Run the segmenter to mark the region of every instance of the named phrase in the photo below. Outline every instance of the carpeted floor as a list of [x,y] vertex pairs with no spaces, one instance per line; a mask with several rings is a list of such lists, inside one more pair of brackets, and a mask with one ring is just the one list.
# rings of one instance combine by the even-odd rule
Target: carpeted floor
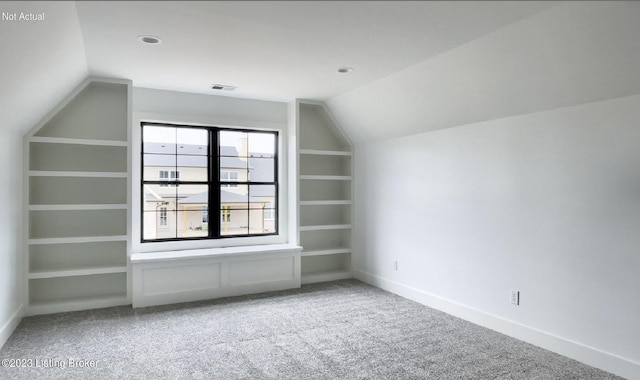
[[434,310],[355,280],[350,280],[304,286],[300,289],[259,295],[141,309],[122,307],[40,316],[25,318],[0,352],[0,360],[23,359],[21,368],[0,367],[1,379],[367,379],[620,379],[610,374]]

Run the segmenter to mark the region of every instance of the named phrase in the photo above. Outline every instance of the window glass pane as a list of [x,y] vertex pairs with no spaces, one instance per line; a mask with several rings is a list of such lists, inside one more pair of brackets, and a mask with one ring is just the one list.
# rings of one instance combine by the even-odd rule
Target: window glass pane
[[221,236],[240,235],[246,235],[248,231],[248,210],[247,212],[249,198],[247,185],[239,185],[235,188],[229,188],[221,185],[221,187],[220,230]]
[[270,158],[249,158],[250,176],[250,181],[255,182],[274,182],[274,173],[275,163],[274,159]]
[[276,212],[274,203],[270,202],[266,204],[264,211],[264,219],[273,221],[276,217]]
[[176,153],[180,155],[193,155],[206,156],[208,153],[208,133],[205,129],[195,128],[178,128],[176,132],[176,138],[177,148]]
[[203,222],[203,215],[202,210],[208,207],[208,185],[188,185],[180,184],[177,189],[177,199],[176,208],[177,212],[176,223],[177,236],[186,238],[191,237],[202,237],[208,235],[208,226],[206,222]]
[[248,133],[248,146],[249,156],[254,157],[273,157],[275,154],[275,135],[271,133]]
[[179,211],[197,210],[201,210],[203,206],[208,206],[208,185],[188,185],[180,184],[177,189],[177,207]]
[[176,154],[176,128],[172,127],[163,127],[144,125],[142,135],[143,143],[143,153]]
[[180,173],[179,178],[182,181],[200,181],[204,182],[208,181],[208,157],[204,156],[176,155],[177,169]]
[[248,185],[240,185],[232,188],[223,186],[222,184],[221,189],[220,197],[222,205],[227,205],[236,206],[240,205],[246,209],[248,205],[249,198],[248,197]]
[[176,238],[176,212],[169,207],[159,206],[156,211],[145,211],[143,216],[144,220],[143,219],[144,226],[143,237],[145,240],[164,239],[169,239]]
[[202,222],[202,213],[200,209],[190,208],[185,209],[181,208],[177,213],[177,236],[181,238],[204,237],[208,236],[208,225]]
[[265,209],[250,209],[250,223],[249,234],[258,234],[275,233],[275,225],[274,220],[265,218]]
[[248,147],[248,134],[244,132],[224,131],[219,131],[220,156],[235,157],[247,157]]
[[171,210],[175,209],[176,191],[176,187],[164,187],[161,185],[145,184],[143,187],[143,212],[157,212],[160,207],[167,207]]
[[[246,158],[230,157],[220,157],[220,180],[224,182],[229,180],[235,181],[246,182],[248,179],[248,164]],[[235,172],[236,179],[230,179],[234,174],[227,174],[225,173]]]
[[275,185],[251,185],[249,186],[251,201],[253,203],[258,203],[262,204],[270,202],[274,203],[276,194]]
[[163,177],[161,173],[162,172],[176,171],[176,155],[145,154],[144,156],[143,181],[164,181],[169,180],[169,176]]
[[142,237],[146,240],[176,238],[176,228],[175,218],[177,190],[176,187],[164,187],[163,185],[145,184],[143,187],[143,195],[144,199],[143,206],[143,224],[144,228]]
[[230,205],[224,205],[221,207],[220,214],[221,221],[220,226],[220,236],[244,235],[248,234],[248,228],[249,224],[248,217],[248,211],[246,208],[246,204],[234,204]]
[[276,203],[276,196],[275,185],[249,185],[250,197],[250,234],[256,234],[275,233],[275,213],[274,206]]
[[[221,170],[220,175],[220,181],[224,183],[225,182],[235,182],[239,181],[240,175],[240,173],[236,170]],[[222,187],[231,188],[236,188],[239,186],[236,182],[235,184],[231,184],[221,185]]]

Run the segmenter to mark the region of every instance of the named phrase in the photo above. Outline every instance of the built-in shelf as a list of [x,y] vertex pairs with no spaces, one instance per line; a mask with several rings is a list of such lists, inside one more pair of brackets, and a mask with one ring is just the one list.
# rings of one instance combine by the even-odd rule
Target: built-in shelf
[[25,302],[28,315],[70,311],[130,304],[127,256],[130,230],[127,215],[130,207],[128,192],[130,154],[129,149],[131,98],[131,81],[89,78],[25,136],[25,209]]
[[320,150],[311,149],[300,149],[300,154],[313,155],[318,155],[339,156],[351,156],[352,154],[351,152],[345,151]]
[[317,200],[313,201],[300,201],[299,204],[303,206],[322,205],[351,205],[353,201],[349,200]]
[[56,244],[79,243],[97,242],[120,241],[127,241],[127,235],[118,235],[116,236],[108,236],[86,237],[69,237],[51,238],[47,238],[29,239],[28,242],[29,245],[45,244]]
[[347,176],[327,175],[300,175],[300,179],[305,180],[323,180],[344,181],[349,181],[353,178],[351,176]]
[[338,224],[334,225],[322,225],[304,226],[300,226],[300,231],[312,231],[329,230],[333,230],[348,229],[352,228],[350,224],[344,224],[336,225]]
[[298,158],[299,210],[298,228],[300,243],[303,247],[301,262],[302,283],[312,283],[351,278],[351,231],[353,195],[352,178],[353,171],[352,146],[347,137],[342,131],[324,105],[305,101],[297,101],[299,144]]
[[69,270],[64,270],[40,272],[32,272],[28,274],[28,279],[36,279],[55,278],[60,277],[79,276],[83,276],[99,274],[120,273],[127,273],[127,267],[125,266],[123,267],[111,267],[93,268],[89,268]]
[[302,284],[308,284],[322,282],[332,281],[344,279],[348,279],[352,277],[351,271],[348,271],[333,271],[329,272],[315,273],[303,275],[301,280]]
[[34,136],[30,138],[30,142],[42,143],[67,144],[85,145],[106,146],[128,147],[128,142],[124,141],[108,140],[84,139],[69,138],[51,137]]
[[31,302],[27,309],[27,315],[34,315],[54,313],[99,308],[111,307],[125,305],[130,303],[125,293],[117,294],[105,296],[77,297],[59,301],[35,302]]
[[334,249],[320,250],[308,251],[304,251],[302,252],[302,256],[318,256],[331,255],[347,253],[351,253],[351,249],[349,248],[338,248]]
[[127,209],[127,204],[65,204],[63,205],[28,205],[29,211],[62,211],[85,210],[112,210]]
[[127,178],[128,175],[127,172],[91,172],[69,171],[28,171],[29,176],[50,177],[86,177],[109,178]]

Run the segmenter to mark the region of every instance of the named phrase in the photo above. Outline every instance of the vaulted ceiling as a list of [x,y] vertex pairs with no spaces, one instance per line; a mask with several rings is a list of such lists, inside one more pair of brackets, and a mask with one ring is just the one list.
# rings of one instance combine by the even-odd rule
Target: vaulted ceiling
[[[81,1],[77,2],[0,2],[3,13],[44,13],[45,21],[0,21],[0,63],[2,127],[26,132],[88,75],[132,79],[134,86],[285,102],[297,98],[325,101],[347,133],[358,143],[633,94],[640,93],[640,4],[631,2],[406,1],[131,1],[123,2]],[[234,92],[214,92],[209,88],[214,82],[238,87]],[[138,41],[139,35],[155,35],[163,43],[149,46]],[[355,69],[349,74],[336,72],[343,65]]]

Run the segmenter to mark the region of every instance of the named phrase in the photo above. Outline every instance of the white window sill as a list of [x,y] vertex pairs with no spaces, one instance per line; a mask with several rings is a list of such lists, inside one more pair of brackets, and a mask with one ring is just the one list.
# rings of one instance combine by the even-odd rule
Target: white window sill
[[131,257],[131,263],[147,263],[178,260],[195,259],[230,256],[247,255],[252,255],[264,253],[289,252],[301,251],[303,247],[291,244],[270,244],[268,245],[240,246],[236,247],[212,248],[184,250],[179,250],[156,252],[133,253]]

